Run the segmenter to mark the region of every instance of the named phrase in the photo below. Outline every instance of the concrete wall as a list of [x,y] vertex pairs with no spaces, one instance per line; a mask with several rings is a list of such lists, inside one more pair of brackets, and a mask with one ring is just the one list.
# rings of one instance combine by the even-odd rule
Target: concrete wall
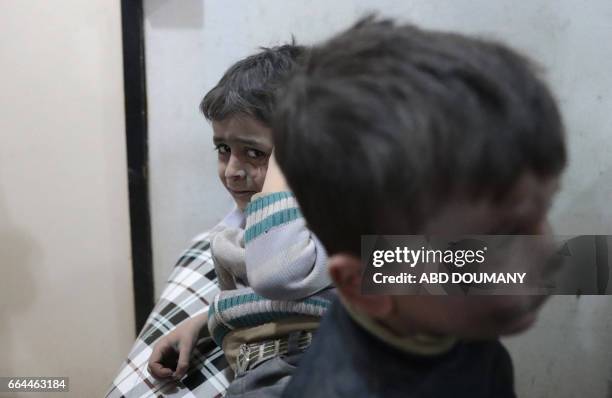
[[[569,0],[498,1],[480,0],[413,0],[409,1],[371,0],[312,0],[307,2],[235,0],[231,2],[192,0],[147,0],[146,5],[147,61],[151,149],[151,182],[155,264],[157,287],[161,286],[178,254],[192,235],[211,226],[230,205],[215,176],[215,156],[212,149],[210,128],[197,113],[198,102],[231,63],[255,51],[257,47],[287,42],[293,33],[299,42],[309,44],[343,28],[369,10],[429,27],[466,32],[504,40],[538,60],[548,71],[547,76],[559,100],[567,126],[570,151],[570,163],[552,213],[553,226],[559,234],[600,233],[612,234],[612,141],[612,73],[612,23],[612,3],[607,0],[580,2]],[[535,397],[607,397],[612,372],[612,301],[609,297],[561,297],[553,299],[545,309],[538,325],[528,333],[506,341],[515,356],[518,396]]]
[[[0,229],[0,376],[69,376],[70,392],[60,396],[85,397],[103,396],[134,338],[133,303],[127,189],[122,70],[122,45],[119,2],[103,0],[73,0],[39,1],[3,0],[0,4]],[[44,396],[41,392],[18,396]]]

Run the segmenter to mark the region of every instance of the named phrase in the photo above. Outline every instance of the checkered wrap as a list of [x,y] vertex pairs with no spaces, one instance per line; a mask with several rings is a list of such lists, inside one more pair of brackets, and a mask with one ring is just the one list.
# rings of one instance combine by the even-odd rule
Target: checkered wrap
[[151,313],[106,396],[108,398],[178,397],[223,397],[231,376],[231,371],[221,350],[210,338],[200,339],[194,351],[188,373],[179,383],[171,381],[158,381],[148,373],[147,364],[154,345],[161,336],[166,334],[187,318],[208,311],[209,304],[219,291],[210,251],[209,234],[202,234],[195,239],[193,245],[181,256],[169,278],[161,297]]

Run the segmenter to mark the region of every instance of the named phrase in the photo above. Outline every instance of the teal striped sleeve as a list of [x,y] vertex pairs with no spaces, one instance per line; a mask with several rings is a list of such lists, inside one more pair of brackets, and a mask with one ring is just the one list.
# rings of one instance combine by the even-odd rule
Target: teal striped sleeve
[[329,287],[331,283],[327,270],[327,254],[322,244],[308,228],[293,194],[289,192],[277,192],[256,197],[246,209],[245,248],[246,271],[249,283],[256,293],[271,299],[280,300],[292,300],[303,299]]
[[247,221],[244,241],[247,243],[274,228],[291,222],[302,217],[296,200],[292,193],[287,191],[282,191],[268,194],[257,198],[248,204],[246,209]]

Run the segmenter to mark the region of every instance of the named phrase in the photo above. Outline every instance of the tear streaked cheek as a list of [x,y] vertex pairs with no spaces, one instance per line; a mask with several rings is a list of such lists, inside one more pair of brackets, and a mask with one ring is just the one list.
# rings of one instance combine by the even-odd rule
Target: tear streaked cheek
[[263,186],[266,177],[267,165],[261,165],[263,166],[258,166],[250,168],[247,176],[247,180],[249,187],[258,192],[260,192]]

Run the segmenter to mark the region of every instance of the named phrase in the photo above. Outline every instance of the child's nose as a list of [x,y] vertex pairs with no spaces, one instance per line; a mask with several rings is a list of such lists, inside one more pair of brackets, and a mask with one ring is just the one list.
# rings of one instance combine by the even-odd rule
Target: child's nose
[[242,178],[246,177],[246,171],[241,161],[235,156],[231,156],[225,171],[225,178]]

